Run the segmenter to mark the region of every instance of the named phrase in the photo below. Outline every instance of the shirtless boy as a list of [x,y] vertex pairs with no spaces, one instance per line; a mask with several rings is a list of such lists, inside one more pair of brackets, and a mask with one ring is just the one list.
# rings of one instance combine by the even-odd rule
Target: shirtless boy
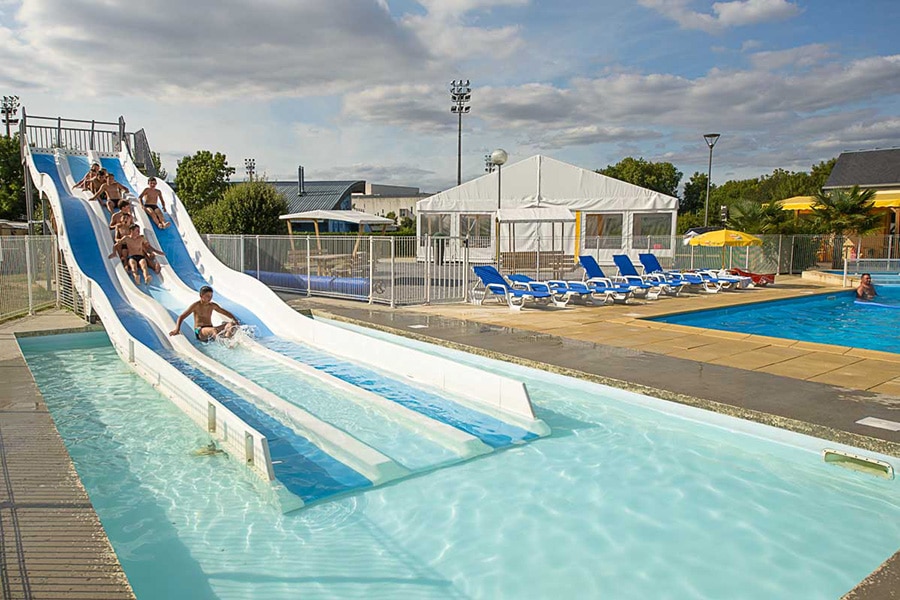
[[153,176],[148,179],[148,187],[142,191],[139,197],[145,211],[151,218],[159,229],[164,229],[168,227],[169,223],[165,221],[164,215],[159,206],[160,204],[164,211],[165,205],[161,192],[156,188],[157,182]]
[[128,191],[128,188],[117,182],[113,174],[108,173],[105,180],[90,200],[98,199],[102,194],[106,194],[106,206],[111,214],[118,208],[119,203],[122,199],[122,193]]
[[127,247],[123,241],[130,235],[130,228],[135,223],[129,207],[114,215],[110,223],[110,228],[114,230],[114,241],[113,250],[109,257],[112,258],[118,254],[124,265],[128,268],[127,259]]
[[129,236],[124,239],[122,243],[125,244],[128,258],[128,263],[131,269],[136,285],[140,284],[138,268],[140,268],[144,278],[144,283],[149,284],[151,280],[148,270],[148,257],[149,252],[153,252],[157,254],[164,255],[162,251],[152,247],[140,232],[138,224],[132,224],[129,228]]
[[[233,314],[216,303],[212,301],[213,291],[210,286],[204,286],[199,289],[200,299],[189,306],[178,318],[174,329],[169,333],[170,337],[179,335],[181,325],[188,316],[193,314],[194,320],[194,326],[193,330],[197,340],[204,342],[214,339],[221,335],[226,338],[232,337],[238,329],[238,320]],[[217,326],[212,325],[211,316],[214,311],[219,313],[232,320]]]
[[90,189],[90,184],[99,174],[101,168],[99,163],[93,163],[90,168],[90,169],[80,181],[73,186],[77,188]]

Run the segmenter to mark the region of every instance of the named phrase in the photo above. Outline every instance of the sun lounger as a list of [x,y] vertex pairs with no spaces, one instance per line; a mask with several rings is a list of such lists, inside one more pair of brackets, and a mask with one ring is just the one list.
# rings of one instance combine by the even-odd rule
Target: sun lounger
[[613,255],[613,260],[617,267],[620,275],[631,279],[637,278],[647,283],[651,283],[659,286],[662,292],[668,295],[677,296],[687,284],[671,282],[661,275],[645,274],[639,273],[628,255]]
[[645,282],[642,278],[615,277],[613,278],[607,277],[592,255],[579,255],[579,261],[585,271],[585,283],[602,286],[622,292],[631,291],[635,296],[639,295],[649,300],[657,299],[662,290],[658,285]]
[[667,270],[663,269],[657,257],[651,253],[640,253],[639,259],[644,269],[644,274],[649,275],[658,275],[664,277],[669,282],[682,284],[696,288],[705,293],[719,293],[722,284],[704,279],[700,274],[693,273]]
[[[557,293],[542,285],[528,286],[524,289],[514,286],[494,267],[490,265],[483,265],[472,267],[484,288],[484,292],[477,303],[482,304],[489,295],[501,302],[505,301],[511,310],[521,310],[527,301],[540,304],[552,304],[558,307],[565,307],[568,301],[568,296]],[[479,298],[477,286],[473,291],[473,298]]]
[[599,300],[606,304],[618,301],[624,302],[633,295],[630,291],[621,292],[604,286],[590,285],[584,282],[560,280],[549,280],[545,282],[537,282],[528,276],[520,274],[513,274],[508,277],[515,284],[524,284],[529,285],[540,284],[547,285],[549,289],[572,298],[576,298],[593,302]]

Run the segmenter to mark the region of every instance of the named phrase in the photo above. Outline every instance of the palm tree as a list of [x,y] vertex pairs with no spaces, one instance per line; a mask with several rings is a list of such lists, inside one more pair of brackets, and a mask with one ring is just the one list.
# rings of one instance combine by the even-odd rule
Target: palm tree
[[821,191],[816,194],[816,201],[812,208],[813,216],[820,230],[838,235],[864,235],[879,229],[881,225],[881,216],[872,212],[874,205],[875,190],[871,189],[861,190],[858,185],[849,190],[840,189],[827,192]]
[[763,204],[750,200],[745,199],[734,203],[728,223],[728,227],[737,230],[757,234],[772,234],[781,233],[788,221],[790,216],[782,207],[781,201],[776,201]]

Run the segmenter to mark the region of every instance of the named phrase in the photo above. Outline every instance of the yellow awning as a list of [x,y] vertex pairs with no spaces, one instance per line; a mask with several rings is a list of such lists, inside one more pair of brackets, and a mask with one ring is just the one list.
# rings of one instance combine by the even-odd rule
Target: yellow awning
[[[885,190],[876,192],[874,199],[874,207],[879,208],[900,208],[900,190]],[[795,196],[782,201],[782,209],[794,211],[810,210],[815,203],[815,196]]]

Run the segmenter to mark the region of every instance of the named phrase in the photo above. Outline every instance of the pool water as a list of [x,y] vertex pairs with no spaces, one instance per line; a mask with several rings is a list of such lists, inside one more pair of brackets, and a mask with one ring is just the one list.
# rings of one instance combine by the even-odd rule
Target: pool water
[[877,285],[878,295],[874,303],[855,302],[855,293],[850,291],[722,308],[658,317],[651,320],[704,328],[738,332],[896,353],[900,353],[900,285]]
[[428,350],[524,380],[539,414],[553,429],[553,436],[422,476],[282,515],[265,494],[265,486],[237,462],[222,456],[197,456],[194,451],[208,444],[210,438],[120,361],[102,333],[23,339],[19,342],[113,545],[139,598],[493,598],[836,598],[846,592],[900,547],[900,484],[825,464],[818,452],[825,442],[596,385],[435,347]]

